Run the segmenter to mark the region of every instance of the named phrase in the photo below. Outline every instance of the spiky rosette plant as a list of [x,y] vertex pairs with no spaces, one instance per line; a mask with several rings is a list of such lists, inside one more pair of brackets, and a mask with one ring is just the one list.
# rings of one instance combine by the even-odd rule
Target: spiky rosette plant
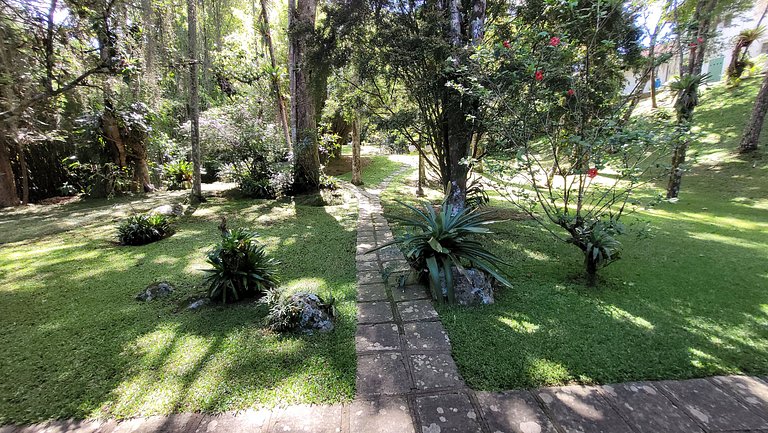
[[211,299],[219,300],[225,303],[263,294],[268,290],[277,287],[279,283],[277,272],[278,262],[267,255],[264,246],[257,242],[255,233],[242,228],[231,230],[223,229],[221,242],[212,250],[208,254],[207,262],[213,268],[204,270],[209,273],[205,280],[210,284],[208,294]]
[[[407,230],[406,234],[395,238],[392,242],[387,243],[372,251],[392,245],[398,245],[407,259],[416,270],[428,273],[433,298],[442,303],[445,296],[450,303],[455,301],[452,267],[456,267],[460,274],[465,274],[467,267],[477,268],[487,273],[505,286],[512,286],[498,269],[503,262],[488,250],[477,237],[492,233],[486,226],[495,222],[490,217],[491,212],[467,208],[457,209],[450,205],[444,203],[441,209],[438,213],[428,201],[423,204],[423,209],[398,201],[412,212],[411,217],[395,216],[388,216],[400,222]],[[440,280],[442,276],[445,280],[447,296],[442,293]]]

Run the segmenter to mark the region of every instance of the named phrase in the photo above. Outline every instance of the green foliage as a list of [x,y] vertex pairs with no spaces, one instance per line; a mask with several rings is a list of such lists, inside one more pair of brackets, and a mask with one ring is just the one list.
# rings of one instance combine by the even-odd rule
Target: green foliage
[[246,297],[258,296],[278,285],[277,267],[280,263],[267,256],[264,246],[257,242],[255,233],[242,228],[232,230],[223,230],[221,241],[215,248],[208,253],[207,262],[213,268],[204,270],[210,274],[205,278],[209,284],[208,296],[212,299],[226,303],[236,301]]
[[[424,203],[423,210],[405,203],[398,202],[412,211],[410,217],[405,217],[390,215],[392,219],[399,221],[407,230],[406,234],[398,237],[392,242],[385,244],[381,248],[394,244],[400,246],[406,258],[418,272],[428,272],[433,298],[442,303],[446,298],[450,304],[455,301],[451,268],[456,266],[461,274],[467,266],[481,269],[506,286],[512,286],[496,268],[501,262],[499,258],[487,250],[483,243],[476,239],[477,235],[484,235],[492,233],[484,226],[496,222],[489,219],[490,212],[473,210],[467,208],[455,209],[451,205],[443,204],[441,212],[437,212],[429,202]],[[447,294],[443,294],[440,281],[442,275],[445,279]]]
[[692,120],[694,110],[699,103],[698,90],[700,86],[707,78],[709,74],[701,74],[693,75],[687,74],[680,77],[676,77],[669,85],[670,90],[676,92],[674,108],[677,114],[679,121],[684,121],[688,122]]
[[191,162],[183,160],[177,160],[163,165],[163,172],[168,183],[168,190],[181,190],[190,189],[193,175],[193,166]]
[[278,288],[274,288],[267,291],[265,295],[259,302],[269,307],[269,311],[265,318],[265,323],[269,329],[279,332],[284,332],[297,329],[301,324],[304,305],[300,301],[301,297],[306,296],[315,298],[317,302],[317,307],[333,318],[336,314],[335,309],[336,300],[331,295],[327,301],[314,294],[302,293],[288,294],[283,290]]
[[[581,221],[578,225],[573,225],[573,233],[568,242],[577,245],[584,253],[586,267],[590,285],[594,285],[597,270],[619,259],[622,245],[616,238],[616,236],[624,233],[624,225],[615,220],[601,221],[602,220]],[[565,223],[562,225],[568,225],[571,223]]]
[[173,233],[173,229],[170,218],[164,215],[156,214],[150,214],[148,215],[135,215],[128,218],[119,224],[117,228],[118,233],[117,235],[119,243],[123,245],[143,245],[157,241],[169,236]]

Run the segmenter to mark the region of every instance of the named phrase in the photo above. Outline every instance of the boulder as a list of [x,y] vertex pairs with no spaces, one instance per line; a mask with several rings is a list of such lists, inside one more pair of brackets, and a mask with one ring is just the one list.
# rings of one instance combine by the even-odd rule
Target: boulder
[[164,297],[170,295],[175,289],[170,283],[166,282],[161,282],[159,283],[155,283],[150,285],[140,293],[136,295],[135,299],[138,301],[147,302],[152,300],[158,298]]
[[303,331],[310,332],[316,331],[325,332],[331,332],[334,328],[333,319],[334,313],[333,305],[329,305],[322,301],[316,294],[303,292],[299,292],[291,295],[291,302],[301,308],[301,316],[299,326]]
[[187,310],[195,311],[201,308],[206,305],[210,302],[210,298],[202,298],[192,302],[187,306]]
[[[456,266],[451,268],[454,284],[454,295],[458,304],[467,306],[478,305],[486,305],[494,303],[492,278],[480,269],[468,268],[462,274]],[[442,273],[440,279],[443,294],[447,296],[447,290],[444,276]]]
[[167,204],[156,207],[149,211],[150,214],[158,214],[167,216],[172,217],[181,217],[184,213],[184,208],[181,204],[175,203],[177,204]]

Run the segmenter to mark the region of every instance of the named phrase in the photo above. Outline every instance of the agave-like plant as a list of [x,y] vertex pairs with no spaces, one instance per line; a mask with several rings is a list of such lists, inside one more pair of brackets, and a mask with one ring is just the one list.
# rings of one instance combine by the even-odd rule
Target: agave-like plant
[[143,245],[157,241],[169,236],[173,233],[173,228],[170,218],[164,215],[158,214],[152,214],[148,215],[134,215],[121,222],[117,227],[118,235],[117,233],[118,240],[121,245]]
[[679,121],[691,121],[694,109],[699,103],[698,89],[702,82],[706,80],[709,76],[708,74],[687,74],[677,78],[669,84],[671,90],[677,92],[674,107]]
[[222,240],[215,248],[208,253],[207,262],[213,267],[204,271],[209,273],[205,280],[210,283],[208,294],[210,298],[220,300],[225,303],[236,301],[244,297],[262,294],[278,285],[277,267],[280,263],[266,255],[264,246],[257,242],[255,233],[242,228],[232,230],[222,229]]
[[492,212],[468,208],[456,209],[452,206],[444,203],[440,211],[436,212],[432,205],[426,201],[423,205],[423,209],[398,201],[402,205],[408,208],[412,213],[412,217],[388,216],[393,219],[399,221],[406,227],[407,233],[371,251],[396,244],[400,246],[406,258],[418,272],[428,271],[432,295],[438,302],[442,302],[444,297],[441,287],[440,276],[444,277],[448,302],[455,302],[452,267],[456,267],[461,275],[465,273],[465,267],[474,267],[484,271],[506,286],[512,286],[497,268],[504,263],[477,239],[477,235],[490,234],[490,230],[484,226],[497,222],[489,218]]

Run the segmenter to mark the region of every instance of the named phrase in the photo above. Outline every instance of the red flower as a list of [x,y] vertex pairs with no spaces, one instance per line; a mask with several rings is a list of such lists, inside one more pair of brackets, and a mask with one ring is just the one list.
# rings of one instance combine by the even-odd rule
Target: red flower
[[506,41],[502,41],[504,42],[502,43],[505,48],[509,49],[511,48],[511,44],[510,44],[509,40],[504,40]]
[[689,42],[689,47],[694,48],[698,45],[697,44],[693,42],[691,42],[690,44]]
[[594,178],[598,175],[598,171],[597,168],[589,168],[587,174],[589,178]]
[[555,47],[559,45],[561,41],[562,40],[558,37],[552,37],[549,42],[549,44],[550,46]]
[[542,81],[544,78],[543,72],[541,70],[537,70],[535,73],[535,80],[538,81]]
[[575,93],[574,89],[569,89],[567,92],[568,96],[574,96],[575,94]]
[[697,40],[698,43],[701,43],[705,40],[701,37],[698,37]]

